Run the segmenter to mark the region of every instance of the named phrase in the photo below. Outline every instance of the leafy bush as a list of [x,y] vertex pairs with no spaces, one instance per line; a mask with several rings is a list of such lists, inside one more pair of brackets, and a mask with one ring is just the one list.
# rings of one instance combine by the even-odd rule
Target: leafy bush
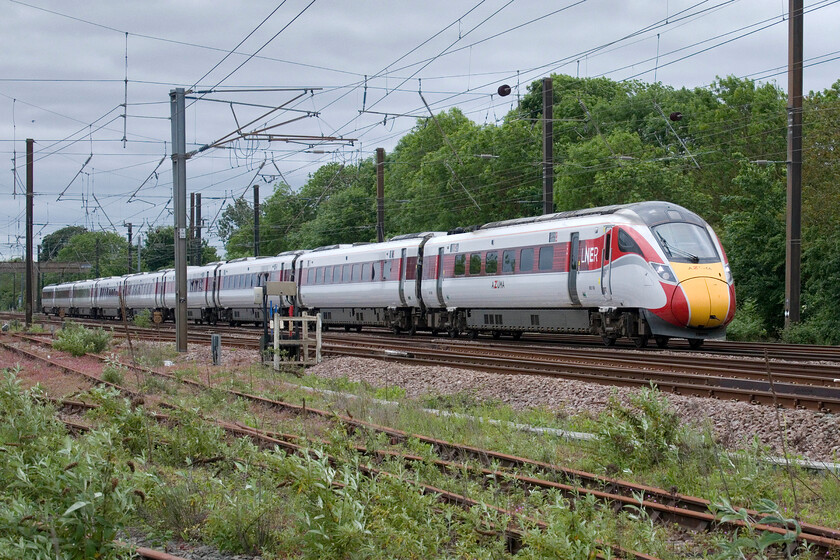
[[80,356],[90,353],[100,353],[108,347],[112,335],[101,328],[93,329],[88,329],[82,325],[76,323],[66,322],[56,334],[53,347],[59,350],[70,352],[74,356]]
[[39,559],[58,558],[73,560],[92,558],[112,559],[124,555],[115,542],[117,533],[133,507],[133,480],[128,468],[120,465],[114,454],[115,445],[110,432],[92,432],[78,439],[69,439],[63,426],[55,419],[53,410],[37,404],[33,398],[36,394],[35,390],[22,391],[14,375],[4,370],[0,385],[0,415],[5,419],[0,425],[0,448],[4,457],[0,464],[0,551],[0,559]]
[[108,359],[106,361],[106,365],[103,369],[102,375],[102,379],[107,382],[117,385],[122,385],[124,380],[125,373],[128,371],[127,367],[118,362],[113,355]]
[[152,315],[149,309],[144,309],[135,313],[133,318],[133,322],[135,326],[142,328],[148,328],[152,326]]
[[738,341],[754,341],[765,340],[767,337],[767,331],[764,326],[764,322],[758,311],[756,301],[749,299],[739,303],[734,319],[727,327],[727,339]]
[[[763,517],[756,519],[750,516],[744,508],[735,508],[724,498],[721,503],[714,503],[710,505],[710,509],[717,519],[726,522],[734,521],[744,523],[743,528],[736,529],[731,540],[722,543],[723,558],[745,558],[745,552],[752,553],[749,557],[764,560],[778,556],[769,553],[769,549],[775,545],[787,546],[793,544],[801,533],[800,523],[794,518],[788,518],[782,514],[778,505],[769,499],[760,499],[756,509]],[[777,525],[784,528],[788,531],[784,534],[767,531],[757,532],[755,524],[766,525]]]
[[654,386],[634,394],[630,398],[630,406],[625,406],[613,395],[610,399],[598,432],[599,452],[606,462],[621,468],[642,468],[660,463],[676,455],[680,437],[679,418],[669,407],[668,401]]
[[800,323],[792,323],[782,330],[780,334],[783,341],[787,343],[798,344],[834,344],[831,340],[824,332],[824,324],[818,320],[810,320]]

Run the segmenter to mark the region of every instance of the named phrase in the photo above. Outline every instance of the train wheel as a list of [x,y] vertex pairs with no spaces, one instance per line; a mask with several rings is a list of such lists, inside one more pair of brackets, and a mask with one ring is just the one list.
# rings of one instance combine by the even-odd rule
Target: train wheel
[[663,349],[667,348],[669,340],[669,337],[665,336],[656,336],[654,337],[657,347]]
[[648,344],[648,340],[649,340],[647,336],[637,336],[632,338],[633,343],[636,348],[646,348]]
[[402,333],[402,329],[398,326],[392,326],[391,330],[394,335],[399,335]]
[[362,332],[362,328],[364,328],[360,325],[355,327],[356,332],[358,333]]
[[495,330],[493,332],[492,330],[492,335],[493,339],[499,339],[501,336],[501,331]]
[[448,330],[448,334],[450,338],[458,338],[459,334],[459,330],[456,328],[452,328]]
[[434,336],[437,336],[439,334],[439,330],[437,329],[432,329],[431,333],[433,337]]
[[602,336],[602,339],[605,346],[610,347],[614,346],[616,344],[617,338],[618,337],[612,336]]
[[473,340],[477,339],[479,335],[479,331],[475,329],[471,329],[468,333],[470,339]]
[[513,340],[520,340],[522,336],[522,332],[520,331],[515,331],[511,333],[511,336]]
[[349,332],[350,330],[350,326],[348,325],[346,326],[344,326],[344,328],[345,332]]
[[412,325],[407,332],[409,336],[415,336],[416,334],[416,325],[412,324]]
[[704,339],[699,339],[689,338],[688,341],[689,347],[694,350],[700,349],[704,343]]

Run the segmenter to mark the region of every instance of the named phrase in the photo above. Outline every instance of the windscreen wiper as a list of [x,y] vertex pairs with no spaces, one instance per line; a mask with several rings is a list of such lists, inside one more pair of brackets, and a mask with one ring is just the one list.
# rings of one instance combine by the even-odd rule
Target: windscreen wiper
[[699,263],[699,257],[687,251],[681,249],[677,247],[671,247],[662,235],[658,232],[656,232],[657,237],[658,237],[669,256],[673,256],[672,252],[676,252],[688,258],[691,262],[695,263]]

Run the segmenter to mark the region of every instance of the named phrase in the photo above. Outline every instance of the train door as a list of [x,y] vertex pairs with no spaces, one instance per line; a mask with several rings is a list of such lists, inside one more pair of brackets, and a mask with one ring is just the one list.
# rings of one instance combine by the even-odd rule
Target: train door
[[569,248],[568,281],[568,289],[570,300],[573,305],[580,305],[580,301],[577,289],[577,277],[580,259],[579,250],[579,232],[573,232],[571,235]]
[[601,291],[604,298],[607,301],[611,300],[611,252],[612,226],[606,226],[605,228],[604,243],[602,251],[601,287]]
[[444,247],[440,247],[438,251],[436,267],[436,290],[439,303],[441,307],[445,307],[445,304],[442,291],[442,285],[444,277]]
[[407,248],[402,248],[399,265],[399,296],[401,304],[404,306],[406,305],[405,294],[405,283],[407,263],[408,259],[406,258]]

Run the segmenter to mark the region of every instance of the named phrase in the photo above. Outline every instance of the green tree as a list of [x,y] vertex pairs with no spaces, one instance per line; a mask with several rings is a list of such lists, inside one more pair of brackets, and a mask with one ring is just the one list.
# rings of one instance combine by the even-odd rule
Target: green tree
[[252,205],[247,202],[243,196],[234,200],[232,204],[228,204],[222,212],[218,225],[218,234],[224,244],[227,245],[231,239],[239,230],[252,229],[254,214]]
[[146,232],[144,242],[144,247],[141,256],[144,270],[153,271],[173,267],[175,262],[174,251],[174,226],[159,226]]
[[59,252],[67,243],[72,237],[88,231],[85,227],[79,226],[67,226],[45,236],[43,238],[40,244],[40,249],[38,255],[39,262],[46,262],[55,259]]
[[53,260],[65,262],[76,261],[90,264],[89,273],[64,275],[63,281],[75,279],[102,277],[127,274],[128,270],[128,242],[120,235],[113,232],[85,232],[76,235],[69,239],[59,251]]
[[739,299],[755,301],[758,312],[770,332],[780,328],[783,322],[785,254],[785,182],[777,170],[772,167],[764,168],[746,161],[741,164],[740,172],[733,181],[731,194],[722,197],[722,203],[729,209],[723,220],[723,230],[719,231],[723,244],[727,248]]

